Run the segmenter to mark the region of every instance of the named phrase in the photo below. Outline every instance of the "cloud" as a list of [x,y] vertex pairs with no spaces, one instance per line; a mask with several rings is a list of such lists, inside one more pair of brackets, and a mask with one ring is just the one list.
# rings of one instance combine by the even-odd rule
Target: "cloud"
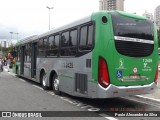
[[[19,40],[29,36],[36,35],[40,34],[41,33],[43,32],[39,30],[40,31],[33,29],[27,29],[19,27],[19,28],[15,26],[12,26],[8,25],[10,26],[0,24],[0,39],[11,39],[11,35],[10,32],[13,32],[12,37],[12,39],[17,39],[17,36]],[[17,34],[16,33],[18,33],[18,37]]]
[[18,31],[17,30],[16,28],[11,26],[7,26],[0,24],[0,39],[10,39],[11,37],[11,36],[10,32],[14,31]]

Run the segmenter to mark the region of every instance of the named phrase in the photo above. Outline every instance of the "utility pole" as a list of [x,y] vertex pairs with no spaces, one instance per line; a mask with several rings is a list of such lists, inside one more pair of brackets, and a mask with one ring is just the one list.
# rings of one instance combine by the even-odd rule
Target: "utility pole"
[[50,10],[54,8],[55,7],[47,7],[49,6],[45,7],[49,9],[49,31],[50,29]]

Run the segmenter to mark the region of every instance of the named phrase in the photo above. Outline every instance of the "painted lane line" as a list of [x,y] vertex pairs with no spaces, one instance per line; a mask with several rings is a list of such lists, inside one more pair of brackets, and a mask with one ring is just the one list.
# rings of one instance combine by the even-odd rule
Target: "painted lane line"
[[20,81],[25,82],[26,82],[26,81],[20,78],[19,79]]
[[40,87],[35,85],[31,85],[41,90],[42,90],[44,89]]
[[13,73],[9,72],[8,72],[10,75],[15,76]]
[[109,120],[119,120],[113,117],[110,117],[105,114],[98,114],[101,116]]
[[160,108],[159,104],[154,104],[150,102],[148,104],[148,101],[143,102],[143,101],[136,100],[134,99],[121,97],[127,100],[129,100],[141,103],[153,106],[159,108]]
[[160,102],[160,100],[158,99],[146,97],[139,95],[135,95],[138,97],[151,100],[158,102]]
[[54,96],[55,94],[53,92],[49,91],[47,93]]

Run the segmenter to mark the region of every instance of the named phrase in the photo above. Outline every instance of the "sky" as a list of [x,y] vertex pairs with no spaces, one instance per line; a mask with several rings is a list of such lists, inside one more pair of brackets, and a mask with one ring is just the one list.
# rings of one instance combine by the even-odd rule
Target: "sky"
[[[62,26],[69,23],[86,16],[90,14],[99,10],[99,0],[0,0],[0,39],[10,39],[11,37],[10,31],[11,32],[13,32],[12,38],[16,40],[17,36],[15,33],[19,33],[18,35],[18,39],[20,39],[33,35],[40,34],[49,30],[49,9],[47,9],[47,6],[55,8],[50,10],[50,28],[53,29],[58,28],[56,27]],[[124,11],[132,13],[135,13],[139,15],[142,15],[145,11],[146,10],[151,13],[154,13],[154,9],[159,5],[160,5],[160,0],[125,0],[124,5]]]

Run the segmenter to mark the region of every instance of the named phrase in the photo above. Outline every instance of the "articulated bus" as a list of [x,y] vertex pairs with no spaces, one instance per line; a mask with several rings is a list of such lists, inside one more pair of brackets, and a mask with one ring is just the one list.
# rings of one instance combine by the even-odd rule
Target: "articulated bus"
[[16,61],[12,70],[19,76],[30,79],[39,83],[42,85],[43,89],[53,89],[53,92],[58,95],[62,92],[74,96],[90,98],[105,98],[120,97],[129,95],[133,95],[151,93],[157,89],[158,75],[158,46],[156,24],[152,21],[148,20],[144,17],[120,11],[98,11],[82,19],[57,29],[52,30],[40,35],[25,38],[15,45],[13,52]]

